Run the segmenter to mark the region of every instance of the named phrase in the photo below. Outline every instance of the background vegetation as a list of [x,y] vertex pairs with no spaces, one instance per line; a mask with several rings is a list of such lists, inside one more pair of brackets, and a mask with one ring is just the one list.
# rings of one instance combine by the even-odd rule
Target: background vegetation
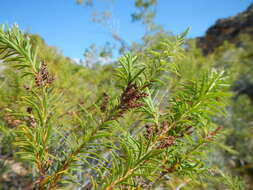
[[[252,117],[253,85],[252,81],[253,41],[249,28],[253,26],[249,24],[248,30],[240,29],[238,34],[232,38],[227,38],[210,52],[206,53],[199,39],[187,39],[188,29],[177,37],[154,23],[156,0],[136,0],[135,5],[138,11],[132,14],[133,21],[140,21],[147,27],[141,43],[128,44],[112,30],[112,35],[118,45],[116,49],[121,57],[107,64],[100,64],[101,60],[112,57],[115,47],[107,44],[103,47],[92,46],[84,51],[84,61],[78,64],[63,55],[54,47],[48,46],[40,36],[21,32],[16,26],[3,26],[0,30],[0,143],[0,189],[154,189],[227,189],[240,190],[253,188],[253,156]],[[102,24],[111,17],[102,12],[102,17],[93,21]],[[253,19],[253,10],[251,6],[244,14]],[[92,7],[92,1],[78,1],[78,3]],[[237,15],[238,20],[242,15]]]

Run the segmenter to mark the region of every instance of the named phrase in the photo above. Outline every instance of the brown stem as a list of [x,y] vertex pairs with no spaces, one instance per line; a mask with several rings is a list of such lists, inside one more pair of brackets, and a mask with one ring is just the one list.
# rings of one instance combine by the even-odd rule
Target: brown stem
[[103,120],[102,124],[101,124],[95,128],[95,130],[91,132],[90,138],[86,139],[86,141],[84,142],[72,153],[71,154],[64,162],[61,168],[56,172],[55,173],[52,177],[52,181],[49,187],[49,190],[52,190],[56,188],[57,184],[63,175],[65,170],[66,172],[69,168],[69,167],[74,160],[75,159],[71,159],[80,153],[82,149],[86,146],[88,142],[90,142],[91,137],[95,135],[101,128],[102,127],[104,122],[108,121],[108,119],[104,121]]
[[105,189],[106,190],[113,190],[114,187],[119,183],[123,181],[127,178],[133,173],[136,168],[133,168],[129,170],[128,171],[123,177],[121,177],[112,183],[108,185]]
[[[74,160],[75,159],[71,159],[80,153],[83,148],[89,140],[84,143],[83,143],[72,153],[71,154],[68,159],[65,160],[62,166],[55,174],[52,178],[53,178],[53,179],[49,187],[49,190],[51,190],[55,189],[59,180],[60,180],[64,173],[64,171],[68,170],[69,167]],[[95,133],[95,132],[96,131],[92,132]]]

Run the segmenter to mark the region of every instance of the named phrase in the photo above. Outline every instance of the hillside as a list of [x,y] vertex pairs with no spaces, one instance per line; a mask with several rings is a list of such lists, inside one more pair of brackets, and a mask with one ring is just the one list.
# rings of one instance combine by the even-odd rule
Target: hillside
[[224,41],[228,41],[234,43],[237,45],[241,44],[240,43],[239,36],[242,34],[247,34],[252,37],[253,37],[253,4],[251,4],[246,11],[239,13],[238,15],[223,19],[219,19],[216,23],[207,30],[206,35],[197,39],[198,43],[198,46],[203,49],[203,54],[208,54],[214,51],[214,49],[218,47],[223,44]]

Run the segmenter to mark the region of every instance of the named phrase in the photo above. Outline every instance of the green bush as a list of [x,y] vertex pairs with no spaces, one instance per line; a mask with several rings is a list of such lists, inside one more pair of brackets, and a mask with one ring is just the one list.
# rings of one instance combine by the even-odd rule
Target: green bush
[[137,55],[127,54],[119,59],[116,64],[100,66],[96,68],[85,67],[71,63],[65,58],[57,54],[53,48],[43,48],[43,41],[38,41],[36,37],[23,34],[16,26],[10,28],[6,26],[0,29],[0,58],[5,66],[5,75],[9,83],[17,85],[9,88],[5,80],[2,85],[7,91],[1,91],[1,98],[6,101],[0,104],[1,108],[5,108],[1,115],[1,141],[9,143],[3,148],[4,152],[11,151],[16,161],[20,161],[27,170],[27,175],[30,181],[29,188],[42,189],[55,189],[79,187],[85,189],[153,189],[159,186],[179,188],[192,181],[190,188],[196,188],[215,175],[224,180],[223,187],[229,187],[233,189],[244,189],[240,181],[227,176],[222,172],[213,168],[208,156],[212,146],[220,141],[216,138],[222,135],[223,128],[216,123],[215,119],[224,116],[226,103],[228,98],[228,83],[226,75],[223,71],[217,71],[209,64],[201,66],[192,67],[195,58],[194,53],[185,52],[182,47],[186,33],[170,39],[159,40],[157,46],[152,46],[141,52],[136,52]]

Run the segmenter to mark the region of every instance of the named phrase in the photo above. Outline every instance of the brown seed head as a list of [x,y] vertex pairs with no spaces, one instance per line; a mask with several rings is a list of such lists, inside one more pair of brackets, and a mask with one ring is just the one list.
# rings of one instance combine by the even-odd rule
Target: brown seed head
[[144,136],[147,140],[151,139],[151,138],[154,134],[155,130],[154,127],[147,124],[145,126],[146,130]]
[[37,71],[35,78],[35,82],[38,87],[44,86],[48,84],[50,84],[54,81],[54,77],[50,75],[48,71],[47,64],[44,62],[43,62],[39,71],[38,73]]
[[121,97],[120,108],[124,110],[132,109],[133,108],[137,108],[143,106],[143,104],[139,102],[140,99],[145,97],[149,95],[146,93],[140,92],[140,91],[136,85],[137,84],[129,84],[125,90],[122,94]]
[[101,105],[100,108],[101,111],[104,112],[106,111],[108,106],[109,100],[109,96],[105,93],[103,93],[103,100]]
[[170,136],[166,137],[162,140],[160,144],[157,148],[161,149],[169,147],[175,144],[175,137],[173,136]]

